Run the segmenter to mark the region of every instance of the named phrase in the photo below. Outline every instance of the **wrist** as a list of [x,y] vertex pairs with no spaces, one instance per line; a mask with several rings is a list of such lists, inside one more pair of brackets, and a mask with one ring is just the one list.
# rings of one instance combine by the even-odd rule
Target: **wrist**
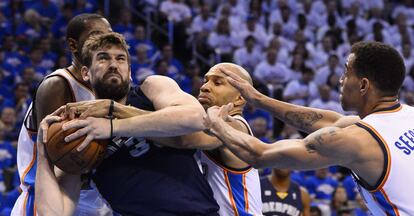
[[263,102],[263,101],[266,97],[266,96],[257,91],[256,92],[255,91],[251,100],[251,103],[255,106],[260,106]]

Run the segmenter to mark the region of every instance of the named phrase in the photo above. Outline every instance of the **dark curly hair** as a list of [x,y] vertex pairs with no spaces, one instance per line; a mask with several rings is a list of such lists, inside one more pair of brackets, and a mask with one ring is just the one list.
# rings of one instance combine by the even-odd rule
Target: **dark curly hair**
[[351,49],[351,53],[355,53],[355,59],[353,65],[351,66],[355,71],[358,77],[365,77],[372,81],[375,87],[383,93],[383,96],[394,96],[398,94],[403,82],[405,75],[405,67],[403,59],[396,49],[388,45],[378,42],[356,42]]

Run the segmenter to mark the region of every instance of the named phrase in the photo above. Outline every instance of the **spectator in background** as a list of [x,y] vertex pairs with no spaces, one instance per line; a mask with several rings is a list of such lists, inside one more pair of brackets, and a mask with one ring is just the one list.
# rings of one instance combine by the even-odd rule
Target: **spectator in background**
[[328,57],[332,54],[336,54],[336,47],[333,40],[331,36],[325,35],[320,43],[318,43],[318,44],[314,52],[313,51],[312,60],[314,66],[315,64],[315,68],[318,68],[323,66],[328,61]]
[[211,16],[210,12],[210,8],[208,4],[202,4],[200,7],[200,14],[195,17],[192,21],[191,26],[191,32],[196,34],[200,38],[207,38],[208,34],[214,30],[216,20],[215,19],[215,18]]
[[73,8],[72,4],[68,3],[66,3],[62,6],[61,11],[57,17],[52,25],[51,30],[55,39],[62,40],[64,41],[64,39],[66,32],[66,27],[70,20],[74,15]]
[[266,44],[266,41],[268,37],[264,27],[257,22],[257,17],[252,16],[248,16],[246,20],[246,21],[245,25],[242,25],[239,35],[239,46],[242,46],[243,42],[244,42],[246,37],[251,36],[253,36],[256,40],[257,44],[260,45],[261,48],[265,48]]
[[55,64],[53,68],[53,72],[54,71],[60,68],[65,68],[69,66],[70,65],[69,58],[65,55],[60,55],[55,62]]
[[331,205],[330,203],[331,208],[331,212],[332,212],[331,216],[335,216],[340,215],[339,212],[341,210],[348,209],[350,208],[346,191],[344,187],[342,186],[338,186],[334,191],[332,196]]
[[16,122],[16,126],[20,127],[23,120],[28,109],[29,105],[31,101],[30,89],[29,85],[25,82],[20,82],[15,85],[14,90],[14,97],[12,101],[13,103],[13,107],[15,111]]
[[277,60],[278,50],[274,49],[268,49],[266,53],[266,59],[262,60],[257,66],[254,72],[254,77],[265,84],[272,86],[276,88],[282,88],[284,84],[286,84],[291,78],[291,73],[288,68],[284,65],[280,63],[277,62]]
[[154,58],[157,51],[157,47],[156,46],[151,40],[146,38],[146,32],[144,26],[140,25],[135,26],[135,31],[133,37],[128,42],[128,43],[130,47],[130,53],[132,56],[137,55],[137,50],[139,46],[144,47],[145,47],[147,53],[147,57],[150,58]]
[[249,121],[249,125],[251,125],[251,127],[252,131],[256,138],[257,138],[266,143],[270,143],[273,141],[268,137],[270,137],[269,135],[271,132],[268,127],[270,125],[265,117],[257,117],[255,118],[254,118]]
[[113,26],[113,31],[120,33],[124,36],[127,41],[131,40],[133,38],[134,34],[134,25],[132,22],[132,16],[130,10],[129,10],[125,8],[120,12],[120,16],[118,22],[114,25]]
[[366,35],[364,39],[366,41],[376,41],[385,43],[390,44],[392,44],[392,42],[391,38],[386,29],[384,29],[384,25],[380,22],[375,22],[372,27],[373,31],[373,32]]
[[282,30],[282,35],[287,38],[292,38],[294,34],[294,33],[297,29],[297,22],[295,16],[291,13],[291,9],[287,6],[284,5],[279,7],[279,10],[275,10],[270,14],[269,21],[271,24],[276,23],[276,22],[281,24]]
[[355,216],[367,216],[371,215],[371,214],[368,209],[361,195],[361,194],[358,193],[355,199],[357,207],[355,209]]
[[2,122],[4,125],[4,140],[11,141],[16,141],[18,137],[18,128],[16,125],[16,112],[14,108],[12,107],[6,107],[1,111],[0,122]]
[[407,42],[402,44],[402,49],[401,54],[402,52],[402,57],[403,57],[406,69],[411,69],[414,65],[414,57],[413,50],[411,44]]
[[51,69],[54,67],[54,62],[55,62],[57,58],[57,54],[54,52],[52,52],[51,47],[53,44],[51,38],[52,37],[45,37],[43,38],[42,38],[38,41],[39,47],[42,51],[43,53],[42,62],[42,66],[50,70]]
[[42,49],[38,46],[34,46],[31,50],[28,57],[30,57],[29,58],[26,64],[23,65],[23,67],[32,67],[35,69],[37,76],[43,77],[51,71],[53,67],[48,63],[49,62],[42,57],[44,57],[44,53]]
[[[8,71],[4,74],[6,75],[12,75],[14,76],[21,70],[23,62],[25,62],[25,58],[22,54],[18,52],[18,45],[16,42],[16,38],[12,35],[7,35],[3,38],[2,42],[2,46],[4,50],[3,53],[3,57],[1,62],[0,63],[2,63],[1,67],[3,67],[3,70]],[[6,84],[11,85],[14,83],[10,82],[12,83],[8,83]]]
[[311,201],[308,193],[305,188],[300,187],[297,183],[291,181],[290,174],[291,171],[287,169],[272,169],[272,173],[270,176],[264,177],[261,180],[262,197],[263,205],[263,213],[265,216],[282,215],[295,215],[310,216],[310,203]]
[[344,113],[344,112],[339,102],[332,99],[332,90],[329,85],[324,84],[326,85],[321,85],[319,88],[319,96],[321,97],[316,98],[309,103],[309,107],[317,108],[322,109],[331,110],[340,113]]
[[17,26],[16,32],[17,40],[25,43],[29,43],[31,39],[32,40],[35,39],[39,39],[46,36],[47,32],[45,20],[43,20],[41,16],[34,10],[30,9],[25,11],[24,15],[24,19],[22,23],[21,24]]
[[327,65],[320,68],[315,75],[314,82],[319,86],[323,85],[328,83],[328,78],[332,76],[333,75],[335,75],[339,77],[342,75],[343,69],[343,68],[339,66],[339,59],[337,55],[335,54],[331,54],[328,58]]
[[235,26],[232,24],[237,24],[232,22],[234,21],[238,22],[242,22],[246,19],[247,15],[246,11],[243,5],[244,1],[234,0],[228,0],[227,3],[221,4],[219,6],[217,10],[217,17],[221,17],[224,16],[228,18],[231,24],[231,26]]
[[152,70],[153,66],[153,62],[148,57],[148,46],[141,44],[136,47],[136,59],[132,60],[131,67],[131,76],[135,84],[139,83],[139,80],[142,80],[142,75],[147,72],[149,76],[150,73],[155,74]]
[[310,211],[310,216],[323,216],[322,213],[321,209],[317,206],[311,206]]
[[246,69],[249,73],[253,72],[256,66],[263,58],[260,49],[256,44],[256,40],[251,34],[244,39],[244,47],[239,48],[235,51],[234,56],[234,62],[239,65]]
[[286,86],[283,92],[283,97],[284,101],[298,105],[305,106],[309,105],[310,102],[318,97],[318,88],[316,84],[312,81],[314,76],[314,74],[313,70],[309,68],[306,68],[302,70],[301,79],[297,80],[291,80]]
[[188,52],[186,43],[187,39],[187,34],[186,29],[191,23],[191,11],[188,5],[187,5],[181,0],[166,0],[161,3],[160,8],[160,15],[166,19],[165,23],[168,25],[167,29],[171,30],[171,25],[173,25],[173,36],[174,42],[173,40],[174,48],[175,52],[179,58],[189,58],[190,51]]
[[53,20],[54,19],[58,16],[59,12],[59,9],[55,3],[49,0],[40,0],[33,4],[32,7],[43,19]]
[[16,77],[16,83],[23,83],[23,82],[27,84],[29,88],[28,95],[33,95],[33,94],[36,90],[38,86],[38,84],[42,78],[42,77],[37,76],[33,67],[27,67],[25,68],[24,68],[20,76]]
[[237,40],[238,36],[232,30],[228,19],[226,18],[220,18],[217,23],[215,31],[210,34],[208,40],[208,44],[211,48],[215,50],[216,55],[218,55],[220,59],[216,59],[216,61],[223,62],[230,62],[232,59],[234,49],[237,47]]
[[183,74],[183,70],[184,70],[182,63],[176,58],[175,58],[173,49],[171,45],[167,44],[162,47],[161,57],[162,60],[164,60],[168,63],[169,71],[174,73],[177,74]]
[[310,176],[306,181],[305,179],[305,185],[309,192],[314,202],[325,204],[329,204],[333,197],[333,193],[338,185],[338,181],[334,179],[329,175],[328,168],[320,168],[322,169],[317,169],[314,176]]

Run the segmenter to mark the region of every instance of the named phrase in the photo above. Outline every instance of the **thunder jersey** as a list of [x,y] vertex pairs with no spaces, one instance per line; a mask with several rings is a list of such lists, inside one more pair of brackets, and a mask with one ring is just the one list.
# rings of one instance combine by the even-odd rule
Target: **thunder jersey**
[[263,207],[263,215],[268,216],[300,216],[303,211],[303,206],[300,187],[299,185],[291,181],[287,192],[278,192],[274,187],[267,177],[263,177],[261,180],[262,195]]
[[[214,193],[214,197],[220,205],[220,215],[233,216],[261,215],[262,205],[260,183],[259,175],[257,170],[250,166],[244,169],[237,170],[227,167],[209,155],[208,151],[203,151],[200,158],[204,170],[205,170],[208,181]],[[248,124],[244,118],[238,115],[232,117],[244,123],[248,129],[250,136],[252,132]]]
[[[218,207],[217,203],[214,199],[212,191],[201,171],[194,157],[195,150],[176,149],[174,148],[157,146],[142,138],[119,138],[115,137],[107,148],[109,154],[97,168],[92,177],[102,195],[109,203],[113,210],[123,215],[142,215],[171,216],[175,215],[186,216],[214,216],[218,216]],[[154,107],[150,100],[146,97],[138,86],[131,89],[128,96],[127,103],[128,104],[141,109],[154,111]]]
[[[36,169],[36,147],[35,143],[37,142],[37,128],[35,116],[33,109],[35,100],[30,106],[27,112],[19,135],[17,147],[17,166],[19,175],[21,182],[20,187],[22,191],[13,208],[12,215],[34,215],[35,210],[34,205],[34,189]],[[95,97],[91,90],[78,81],[70,73],[67,69],[59,69],[44,78],[44,80],[54,76],[58,76],[63,78],[67,82],[71,89],[72,95],[72,101],[81,101],[94,99]],[[53,98],[48,98],[45,100],[53,100]]]
[[410,106],[398,104],[389,108],[378,111],[367,116],[355,125],[367,130],[373,136],[383,149],[384,155],[384,171],[376,186],[371,187],[354,173],[354,177],[358,184],[360,192],[372,214],[376,216],[389,215],[394,216],[398,215],[403,216],[410,216],[414,215],[414,200],[413,196],[414,190],[411,186],[414,181],[414,108]]

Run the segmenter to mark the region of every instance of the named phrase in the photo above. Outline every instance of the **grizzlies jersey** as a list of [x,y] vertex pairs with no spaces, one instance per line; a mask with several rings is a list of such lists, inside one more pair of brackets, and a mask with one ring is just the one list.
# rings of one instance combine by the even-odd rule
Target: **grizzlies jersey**
[[414,215],[414,200],[413,196],[414,190],[411,186],[414,180],[414,108],[410,106],[398,104],[392,107],[378,111],[367,116],[359,122],[356,125],[368,131],[378,142],[382,148],[384,153],[384,169],[381,177],[377,184],[373,188],[368,185],[354,173],[353,174],[362,196],[366,202],[369,209],[374,216],[391,215],[410,216]]
[[[210,185],[213,190],[215,199],[216,199],[220,206],[220,215],[231,216],[261,215],[262,205],[259,175],[257,170],[252,167],[248,167],[241,170],[237,170],[226,167],[209,155],[208,151],[203,151],[200,159]],[[248,129],[250,134],[252,135],[252,131],[246,121],[240,116],[234,116],[232,117],[244,123]]]
[[279,192],[274,188],[272,184],[267,177],[263,177],[261,180],[262,195],[263,207],[263,215],[268,216],[300,216],[303,211],[303,206],[300,187],[299,185],[291,181],[290,185],[287,192]]
[[[205,178],[202,174],[194,157],[195,150],[189,150],[177,149],[166,147],[159,147],[142,138],[114,138],[109,147],[109,156],[102,162],[93,175],[93,179],[102,195],[110,204],[115,211],[123,215],[151,215],[164,216],[175,215],[186,216],[209,215],[217,216],[218,206],[214,199],[212,191]],[[138,86],[130,90],[127,101],[128,104],[141,109],[154,111],[153,105]]]
[[[35,95],[33,101],[26,114],[19,136],[17,147],[17,163],[18,171],[21,182],[20,187],[22,191],[13,208],[12,215],[34,215],[35,210],[34,201],[34,189],[36,169],[36,152],[37,130],[36,120],[34,108],[35,100]],[[73,102],[78,101],[91,100],[95,98],[95,97],[92,91],[81,83],[66,69],[59,69],[44,78],[44,80],[54,76],[58,76],[64,79],[70,88]],[[53,98],[48,98],[45,100],[53,100]],[[83,202],[81,198],[79,202]],[[53,92],[53,89],[49,90]]]

